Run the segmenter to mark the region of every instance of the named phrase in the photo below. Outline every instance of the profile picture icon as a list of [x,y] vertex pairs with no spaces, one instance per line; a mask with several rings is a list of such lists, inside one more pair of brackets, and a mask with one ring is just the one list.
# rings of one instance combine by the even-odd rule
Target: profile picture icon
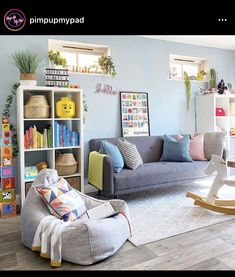
[[25,25],[26,21],[26,17],[24,13],[21,10],[17,9],[12,9],[8,11],[7,11],[5,15],[4,16],[4,23],[7,28],[12,31],[18,31],[22,29]]

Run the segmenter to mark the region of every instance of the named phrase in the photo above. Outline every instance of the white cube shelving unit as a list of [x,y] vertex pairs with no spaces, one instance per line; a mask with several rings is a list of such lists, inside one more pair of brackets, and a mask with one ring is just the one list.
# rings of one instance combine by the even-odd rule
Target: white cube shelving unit
[[[84,160],[83,137],[83,90],[81,89],[36,86],[32,87],[26,86],[20,86],[17,91],[17,131],[19,147],[19,173],[21,192],[21,208],[24,202],[26,194],[26,187],[34,181],[25,177],[25,166],[28,165],[32,166],[42,161],[47,162],[49,168],[55,169],[56,151],[61,153],[72,152],[78,164],[78,168],[76,173],[71,175],[62,176],[73,186],[74,182],[79,185],[74,188],[81,190],[79,191],[84,192]],[[52,128],[52,147],[48,148],[30,149],[25,149],[24,142],[24,136],[26,129],[35,125],[39,130],[51,126]],[[48,118],[25,118],[24,113],[24,107],[30,96],[28,95],[43,95],[45,96],[50,107],[49,116]],[[79,134],[79,145],[64,147],[55,147],[55,122],[66,125],[71,131],[77,131]],[[71,118],[58,118],[56,115],[56,102],[62,98],[60,97],[68,97],[75,102],[75,116]]]
[[[197,132],[212,132],[225,131],[227,134],[227,145],[229,152],[229,159],[235,159],[235,95],[232,94],[228,95],[211,94],[213,95],[204,95],[196,97],[196,128]],[[225,114],[221,113],[218,116],[216,113],[216,109],[220,109]]]

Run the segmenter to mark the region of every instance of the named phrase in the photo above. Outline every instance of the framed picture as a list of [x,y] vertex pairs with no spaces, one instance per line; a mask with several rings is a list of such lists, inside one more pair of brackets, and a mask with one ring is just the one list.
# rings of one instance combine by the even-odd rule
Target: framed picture
[[149,119],[148,93],[144,92],[130,92],[120,91],[120,106],[122,137],[135,136],[150,136]]

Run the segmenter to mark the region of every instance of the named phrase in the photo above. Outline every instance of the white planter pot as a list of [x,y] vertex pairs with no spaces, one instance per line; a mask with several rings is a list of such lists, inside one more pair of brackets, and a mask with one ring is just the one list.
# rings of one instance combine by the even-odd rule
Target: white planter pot
[[52,62],[50,62],[49,65],[50,68],[53,69],[64,69],[61,65],[57,65]]
[[23,86],[36,86],[37,84],[37,80],[20,80],[20,85]]

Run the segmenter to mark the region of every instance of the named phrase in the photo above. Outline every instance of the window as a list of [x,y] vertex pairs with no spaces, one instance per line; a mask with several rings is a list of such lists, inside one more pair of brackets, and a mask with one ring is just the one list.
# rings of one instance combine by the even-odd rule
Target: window
[[108,46],[102,45],[90,44],[67,41],[53,40],[49,40],[49,50],[59,51],[61,52],[61,56],[67,60],[67,66],[70,72],[81,73],[86,73],[103,74],[98,64],[98,59],[103,55],[110,56],[110,49]]
[[188,76],[192,80],[204,81],[207,75],[208,69],[208,61],[202,58],[191,57],[185,56],[174,55],[170,55],[170,64],[169,77],[170,79],[174,79],[183,80],[184,78],[184,72],[187,72]]

